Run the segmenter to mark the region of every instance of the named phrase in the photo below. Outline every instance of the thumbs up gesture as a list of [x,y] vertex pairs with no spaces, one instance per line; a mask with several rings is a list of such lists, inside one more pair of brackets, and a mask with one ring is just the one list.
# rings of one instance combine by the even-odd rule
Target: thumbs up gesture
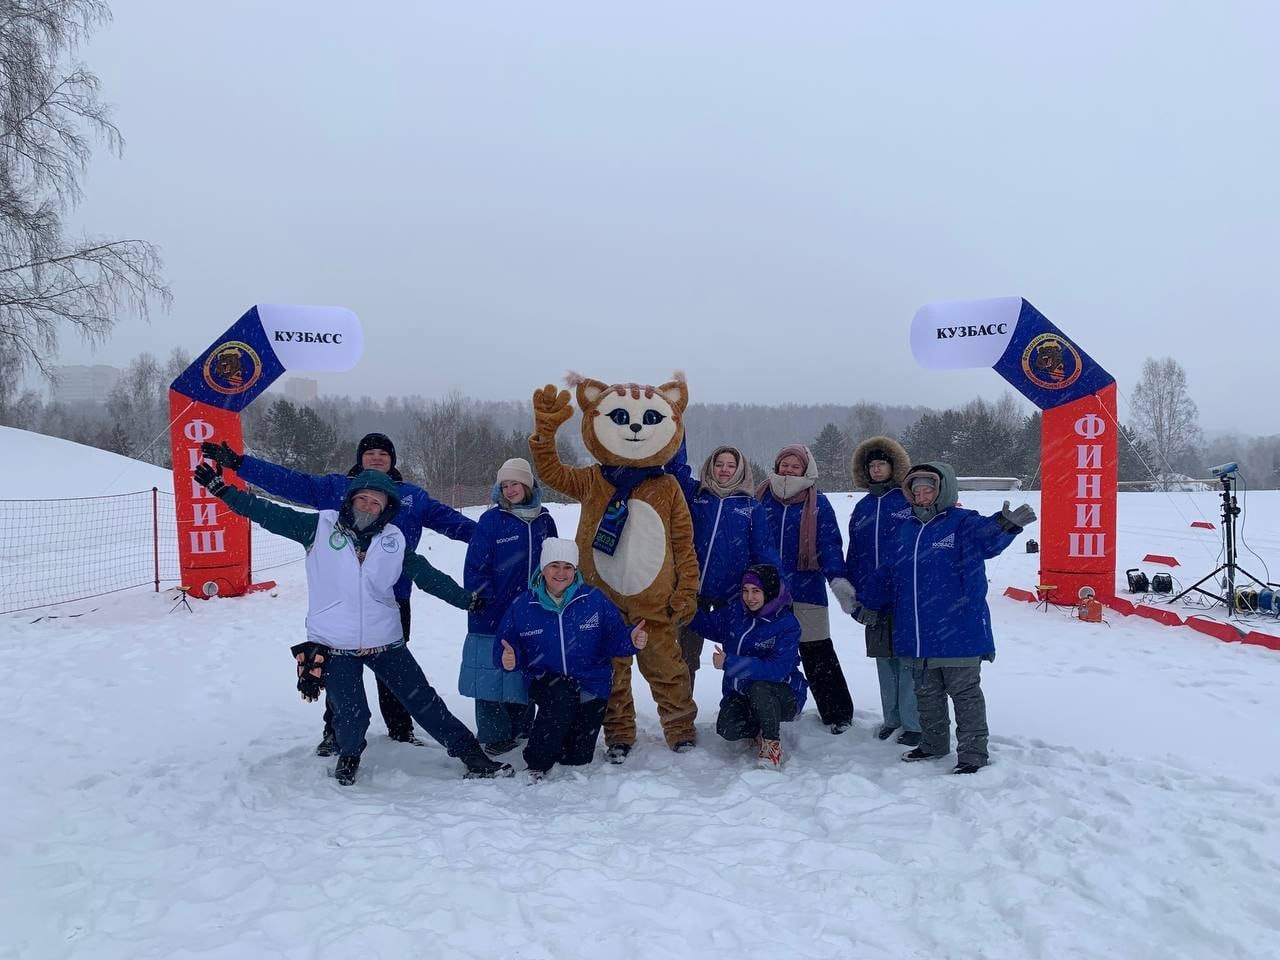
[[648,640],[648,635],[645,627],[646,621],[642,619],[635,626],[631,632],[631,641],[634,647],[638,650],[643,650],[647,644]]
[[725,653],[722,647],[716,644],[713,655],[713,666],[717,669],[724,670],[725,658]]
[[514,650],[505,639],[501,641],[503,651],[501,657],[501,662],[504,669],[508,671],[514,671],[516,667],[516,655]]

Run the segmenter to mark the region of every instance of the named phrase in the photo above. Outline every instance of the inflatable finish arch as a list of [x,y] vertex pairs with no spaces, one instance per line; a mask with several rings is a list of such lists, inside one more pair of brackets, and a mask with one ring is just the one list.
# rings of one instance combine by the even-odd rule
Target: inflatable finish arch
[[915,314],[911,329],[911,348],[920,365],[937,370],[990,366],[1042,411],[1041,583],[1057,587],[1050,598],[1057,603],[1075,603],[1080,586],[1091,586],[1099,599],[1114,597],[1118,438],[1115,379],[1024,298],[1005,298],[942,302],[926,305]]
[[[182,584],[196,597],[237,596],[249,589],[251,578],[251,540],[248,520],[233,513],[192,479],[192,472],[201,460],[200,443],[225,441],[238,450],[244,449],[240,413],[285,371],[343,371],[353,369],[363,352],[363,336],[356,314],[340,307],[258,304],[248,310],[170,385],[170,436]],[[227,480],[242,486],[230,471]]]

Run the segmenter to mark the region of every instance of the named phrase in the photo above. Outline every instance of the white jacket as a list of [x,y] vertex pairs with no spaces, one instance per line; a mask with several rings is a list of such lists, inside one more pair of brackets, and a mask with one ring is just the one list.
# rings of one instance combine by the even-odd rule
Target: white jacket
[[306,625],[308,639],[334,648],[352,650],[383,646],[403,638],[399,609],[393,591],[402,571],[405,554],[405,540],[400,528],[389,524],[371,540],[363,563],[359,562],[354,545],[336,526],[338,511],[326,510],[319,513],[315,539],[306,557],[309,603]]

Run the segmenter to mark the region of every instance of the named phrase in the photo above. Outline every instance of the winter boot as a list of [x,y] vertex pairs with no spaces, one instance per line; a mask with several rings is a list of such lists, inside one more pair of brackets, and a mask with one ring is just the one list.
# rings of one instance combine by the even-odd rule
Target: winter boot
[[526,780],[527,784],[531,785],[543,782],[547,776],[547,771],[528,769],[526,772]]
[[914,747],[919,745],[922,740],[922,733],[909,731],[905,731],[896,738],[896,742],[903,745]]
[[782,764],[783,756],[780,740],[761,739],[761,745],[757,757],[757,766],[764,769],[778,770]]
[[632,748],[632,744],[622,743],[617,743],[608,746],[606,752],[606,759],[609,763],[616,764],[623,764],[626,760]]
[[358,754],[353,756],[339,756],[334,773],[335,778],[340,785],[351,786],[355,781],[360,761]]
[[877,738],[880,740],[887,740],[898,729],[897,727],[881,726],[877,732]]
[[320,757],[329,757],[337,754],[338,749],[336,741],[336,734],[331,730],[326,730],[320,742],[315,749],[315,754]]
[[418,746],[425,746],[424,741],[417,737],[413,729],[406,731],[402,731],[388,732],[388,736],[392,741]]
[[905,762],[911,762],[941,759],[947,755],[931,754],[925,752],[918,746],[913,749],[902,754],[901,759]]
[[696,745],[695,741],[690,739],[677,742],[672,748],[673,751],[677,753],[686,753],[694,749]]
[[497,742],[482,744],[484,751],[492,757],[496,757],[516,749],[519,745],[516,740],[512,739]]
[[834,735],[839,735],[849,730],[852,725],[852,723],[848,721],[840,721],[830,725],[830,732]]
[[462,758],[467,768],[464,779],[490,779],[514,776],[514,770],[511,765],[494,760],[478,750],[474,753]]
[[951,772],[954,774],[972,774],[978,772],[983,765],[971,763],[958,763]]

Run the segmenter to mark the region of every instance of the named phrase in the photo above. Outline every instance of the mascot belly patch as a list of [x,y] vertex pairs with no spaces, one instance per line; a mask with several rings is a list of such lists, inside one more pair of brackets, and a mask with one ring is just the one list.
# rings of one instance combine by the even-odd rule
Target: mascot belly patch
[[668,535],[666,526],[659,514],[648,503],[633,497],[629,503],[629,515],[615,553],[611,556],[593,549],[593,559],[597,572],[603,581],[619,595],[633,596],[641,593],[654,583],[665,562],[668,548]]

